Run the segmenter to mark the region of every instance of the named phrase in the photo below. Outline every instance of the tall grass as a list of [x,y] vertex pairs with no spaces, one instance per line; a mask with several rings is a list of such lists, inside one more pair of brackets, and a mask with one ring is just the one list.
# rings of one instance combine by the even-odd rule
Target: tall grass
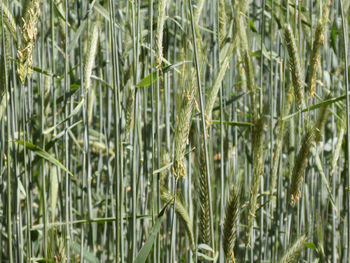
[[0,263],[31,262],[189,262],[349,262],[350,228],[350,208],[349,185],[350,179],[349,90],[348,67],[350,1],[315,0],[299,1],[200,0],[58,1],[23,0],[17,1],[0,0]]

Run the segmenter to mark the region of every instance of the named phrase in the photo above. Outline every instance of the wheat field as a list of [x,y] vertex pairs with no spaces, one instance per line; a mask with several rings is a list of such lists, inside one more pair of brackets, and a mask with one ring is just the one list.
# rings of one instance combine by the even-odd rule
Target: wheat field
[[180,0],[0,0],[0,263],[61,262],[195,263],[200,262],[235,263],[350,262],[350,151],[349,52],[350,0]]

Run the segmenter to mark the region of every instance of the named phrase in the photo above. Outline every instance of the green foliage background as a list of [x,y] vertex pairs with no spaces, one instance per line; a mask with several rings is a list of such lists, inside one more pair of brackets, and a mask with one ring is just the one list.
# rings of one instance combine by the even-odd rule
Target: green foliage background
[[87,1],[50,0],[0,0],[0,262],[248,262],[350,262],[350,206],[349,81],[348,76],[350,0],[131,0],[125,1],[99,0]]

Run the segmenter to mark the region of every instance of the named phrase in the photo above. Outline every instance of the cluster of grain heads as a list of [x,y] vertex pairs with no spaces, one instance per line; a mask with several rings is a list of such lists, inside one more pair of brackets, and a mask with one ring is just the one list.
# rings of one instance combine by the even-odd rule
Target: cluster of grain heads
[[[348,240],[346,220],[337,216],[348,213],[348,200],[345,174],[348,156],[344,150],[347,112],[344,106],[344,54],[338,17],[342,8],[336,0],[330,10],[329,40],[326,33],[328,13],[324,9],[326,0],[313,1],[193,0],[66,1],[0,0],[1,17],[0,88],[0,262],[22,262],[32,260],[59,262],[210,262],[316,262],[331,262],[346,261]],[[327,115],[326,101],[315,105],[329,88],[336,97],[321,149],[315,149]],[[161,65],[193,61],[181,67],[181,74],[166,74],[168,68]],[[17,147],[13,141],[17,137],[29,140],[40,148]],[[135,85],[144,74],[153,81],[153,88]],[[309,202],[298,202],[297,213],[290,208],[289,200],[294,206],[302,192]],[[44,153],[60,162],[58,167],[40,159]],[[174,207],[169,216],[163,216],[165,210],[157,215],[163,203]],[[312,233],[315,244],[305,244],[305,232]],[[75,177],[65,177],[65,169],[71,170]],[[26,89],[17,89],[21,82],[25,83]],[[175,191],[162,190],[160,184]],[[322,213],[323,223],[315,219]],[[284,28],[280,21],[290,24]],[[321,74],[325,84],[318,81]]]
[[[10,11],[3,1],[4,0],[1,0],[0,5],[0,15],[2,12],[2,17],[3,21],[6,26],[7,30],[8,30],[15,41],[17,40],[16,29],[16,24],[14,19]],[[0,25],[1,23],[1,18],[0,20]]]
[[85,58],[84,71],[84,88],[86,92],[89,91],[91,84],[91,76],[94,63],[98,44],[99,28],[99,22],[97,21],[92,24],[92,29],[90,33],[88,44],[88,47]]
[[305,169],[306,169],[313,145],[319,141],[324,125],[328,115],[328,105],[324,105],[326,106],[321,107],[318,117],[314,125],[310,126],[303,137],[301,144],[301,147],[297,155],[294,167],[293,168],[291,181],[290,194],[290,202],[293,207],[300,198],[301,194],[300,187],[302,183]]
[[[176,197],[175,204],[175,211],[178,216],[185,227],[185,230],[190,244],[190,248],[192,252],[195,252],[195,245],[192,222],[184,205]],[[160,197],[163,202],[166,203],[170,202],[173,198],[174,197],[170,194],[169,194],[167,190],[163,189],[162,190],[161,195]]]
[[[248,207],[247,220],[247,226],[245,232],[245,245],[248,246],[250,242],[250,236],[254,221],[258,195],[261,176],[263,175],[263,157],[264,159],[263,150],[264,140],[263,136],[264,130],[264,117],[259,117],[259,111],[262,112],[263,106],[258,104],[257,95],[257,89],[255,83],[255,78],[252,58],[249,51],[250,49],[247,34],[247,28],[245,19],[241,14],[239,19],[236,23],[236,28],[239,38],[239,53],[243,66],[247,86],[250,96],[250,120],[253,125],[251,131],[251,148],[253,159],[252,166],[253,170]],[[242,2],[241,10],[245,10],[246,3]]]
[[289,68],[292,78],[293,85],[294,89],[294,94],[297,108],[299,109],[304,108],[304,88],[303,75],[300,63],[299,54],[292,29],[288,23],[284,27],[284,38],[288,53],[289,57]]
[[223,235],[223,247],[226,260],[226,262],[230,262],[233,263],[235,262],[233,250],[235,244],[236,238],[236,234],[237,220],[239,212],[239,193],[236,188],[237,187],[233,186],[230,194],[230,198],[226,206]]
[[22,43],[21,47],[17,52],[18,61],[17,70],[18,75],[23,85],[27,77],[29,77],[32,71],[31,67],[33,63],[32,59],[32,55],[36,39],[37,33],[37,24],[39,20],[40,12],[39,0],[27,0],[26,3],[26,7],[22,21],[21,33],[22,37]]
[[304,247],[305,241],[306,243],[307,237],[304,235],[302,235],[302,236],[298,238],[290,248],[286,251],[282,257],[279,262],[284,263],[295,263],[299,262],[299,257],[301,252]]

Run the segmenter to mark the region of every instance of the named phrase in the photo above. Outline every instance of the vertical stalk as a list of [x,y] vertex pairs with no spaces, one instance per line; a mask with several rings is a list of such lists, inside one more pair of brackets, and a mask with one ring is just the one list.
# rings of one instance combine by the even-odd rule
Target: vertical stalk
[[[68,0],[65,0],[65,53],[64,76],[64,100],[65,118],[67,118],[69,109],[68,106],[66,95],[69,90],[68,77],[69,58],[68,53]],[[70,191],[70,176],[66,171],[65,173],[65,212],[66,234],[66,244],[65,244],[67,256],[67,263],[71,262],[70,261],[70,238],[71,240],[70,231],[70,204],[69,199]],[[68,122],[65,122],[65,134],[64,138],[65,146],[65,163],[68,168],[69,164],[69,145],[68,126]]]
[[[349,117],[350,111],[349,91],[348,68],[348,44],[347,42],[348,36],[345,19],[344,17],[343,2],[342,0],[339,0],[341,13],[342,23],[342,29],[344,49],[345,63],[345,72],[344,70],[345,78],[346,103],[346,125],[347,129],[346,134],[347,141],[346,146],[346,159],[347,157],[346,164],[346,171],[347,177],[348,189],[350,189],[350,166],[349,162],[350,158],[350,116]],[[350,191],[348,191],[347,196],[347,232],[347,248],[349,248],[350,242]],[[348,261],[350,261],[350,254],[348,251]]]
[[[8,99],[6,98],[7,120],[6,118],[7,134],[7,147],[6,152],[7,164],[6,162],[7,170],[7,226],[8,250],[9,262],[11,263],[15,262],[13,261],[12,232],[12,217],[11,212],[12,214],[11,204],[12,200],[11,195],[12,197],[11,180],[12,176],[11,169],[11,164],[10,141],[11,135],[10,126],[10,110],[9,106]],[[11,92],[10,88],[8,84],[8,74],[5,74],[5,85],[7,88],[5,91],[5,96],[7,97]],[[3,10],[1,7],[2,36],[4,36],[4,23]],[[2,53],[5,54],[5,39],[6,38],[2,37]],[[5,56],[3,56],[4,61],[3,61],[5,68],[5,72],[7,68],[7,60]]]
[[212,201],[211,194],[210,177],[209,160],[207,148],[206,128],[204,110],[204,105],[202,91],[200,76],[198,61],[198,58],[196,40],[194,26],[193,15],[192,4],[192,0],[188,0],[191,22],[192,35],[194,51],[195,62],[197,79],[197,87],[198,87],[201,116],[201,125],[203,136],[205,160],[206,167],[205,167],[207,179],[207,189],[208,193],[210,221],[211,235],[211,242],[212,242],[211,246],[214,250],[214,237],[213,224]]

